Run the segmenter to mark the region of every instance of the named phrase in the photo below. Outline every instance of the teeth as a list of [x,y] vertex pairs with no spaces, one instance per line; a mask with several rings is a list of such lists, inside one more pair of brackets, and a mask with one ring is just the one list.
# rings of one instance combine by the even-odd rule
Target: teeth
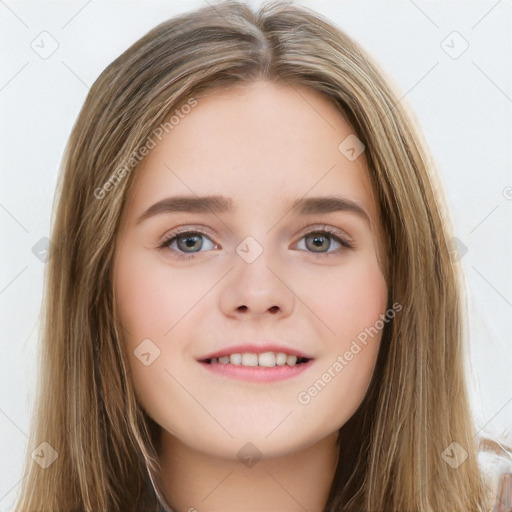
[[231,364],[240,365],[242,364],[242,355],[238,353],[234,354],[231,354],[229,357],[229,361]]
[[277,353],[275,357],[276,365],[281,366],[286,364],[287,360],[287,355],[284,353]]
[[294,355],[288,355],[287,358],[286,363],[291,366],[293,366],[295,365],[297,361],[297,357]]
[[276,364],[275,360],[275,356],[273,352],[265,352],[267,353],[263,353],[258,356],[258,362],[259,366],[268,367],[274,367]]
[[242,361],[242,365],[245,366],[257,366],[258,364],[258,358],[257,354],[253,353],[245,353],[241,355]]
[[265,352],[260,354],[252,353],[237,353],[221,356],[218,358],[210,358],[210,364],[229,364],[253,367],[257,366],[264,367],[270,367],[287,365],[292,366],[298,365],[298,360],[297,356],[284,353]]

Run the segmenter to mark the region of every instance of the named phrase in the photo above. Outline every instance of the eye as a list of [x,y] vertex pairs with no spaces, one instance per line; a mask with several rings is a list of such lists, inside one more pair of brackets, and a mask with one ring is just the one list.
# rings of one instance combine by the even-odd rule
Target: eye
[[[344,249],[349,249],[353,248],[353,245],[339,234],[332,229],[326,226],[325,226],[320,229],[316,229],[309,232],[302,237],[300,241],[304,240],[305,242],[300,249],[303,250],[304,245],[308,251],[319,254],[326,255],[330,255],[334,253],[338,253]],[[337,246],[333,250],[329,250],[333,245]]]
[[206,243],[207,249],[217,248],[218,246],[212,242],[210,238],[206,234],[201,231],[183,231],[179,232],[174,232],[169,234],[163,241],[160,246],[161,249],[168,248],[178,253],[178,257],[188,258],[193,256],[194,253],[201,252],[201,249],[204,248],[204,244],[203,240],[206,239],[209,243],[210,247]]

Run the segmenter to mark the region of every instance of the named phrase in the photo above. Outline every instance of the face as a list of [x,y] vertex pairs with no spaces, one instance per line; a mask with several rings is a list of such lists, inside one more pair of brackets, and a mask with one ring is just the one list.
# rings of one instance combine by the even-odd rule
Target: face
[[[163,428],[162,433],[206,455],[234,458],[245,443],[251,441],[264,456],[280,456],[305,448],[336,432],[353,414],[365,395],[376,362],[387,301],[387,286],[378,261],[380,223],[363,151],[358,157],[352,140],[339,144],[355,132],[330,101],[311,89],[256,82],[195,98],[198,104],[178,121],[140,163],[118,233],[114,263],[114,293],[135,392],[143,408]],[[199,200],[207,196],[218,196],[205,207]],[[167,201],[184,195],[183,201]]]

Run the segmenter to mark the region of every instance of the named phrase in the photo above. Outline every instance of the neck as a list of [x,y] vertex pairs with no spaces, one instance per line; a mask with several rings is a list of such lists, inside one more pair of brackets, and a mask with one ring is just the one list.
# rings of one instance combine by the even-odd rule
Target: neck
[[194,450],[177,439],[162,428],[161,451],[160,460],[163,491],[169,504],[175,512],[271,512],[279,510],[281,512],[323,512],[329,493],[337,463],[338,453],[336,442],[337,436],[336,432],[303,450],[279,458],[261,459],[252,465],[244,465],[237,459],[218,458]]

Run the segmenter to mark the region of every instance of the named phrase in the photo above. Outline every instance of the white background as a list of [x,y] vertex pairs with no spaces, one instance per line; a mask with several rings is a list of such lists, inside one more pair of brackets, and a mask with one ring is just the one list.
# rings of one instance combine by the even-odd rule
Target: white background
[[[469,249],[461,260],[467,279],[471,311],[471,388],[477,426],[497,436],[508,430],[509,442],[512,436],[512,208],[511,139],[512,127],[511,52],[512,0],[443,2],[421,1],[297,1],[322,13],[359,42],[376,58],[417,116],[439,168],[455,224],[456,236]],[[171,2],[118,2],[106,1],[26,2],[0,0],[0,38],[3,50],[0,57],[1,157],[0,215],[2,254],[0,269],[1,340],[0,381],[0,511],[12,510],[22,476],[22,459],[27,441],[29,413],[34,395],[38,317],[42,294],[44,264],[31,252],[34,245],[49,233],[53,196],[64,146],[91,84],[113,59],[157,24],[179,12],[206,5],[206,0]],[[58,50],[44,60],[31,48],[45,30],[58,43]],[[457,53],[465,42],[451,32],[457,31],[470,47],[456,59],[445,53],[448,45]]]

